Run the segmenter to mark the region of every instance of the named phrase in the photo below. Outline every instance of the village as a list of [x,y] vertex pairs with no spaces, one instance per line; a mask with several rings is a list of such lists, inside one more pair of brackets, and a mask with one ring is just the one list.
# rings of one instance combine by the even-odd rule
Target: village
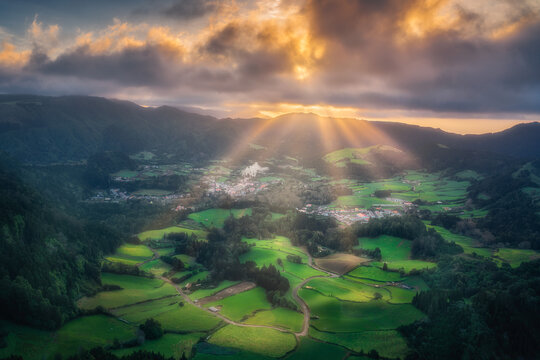
[[372,218],[380,218],[388,216],[397,216],[401,215],[400,210],[380,207],[374,207],[370,209],[363,209],[356,207],[346,207],[338,208],[327,205],[321,205],[321,206],[310,204],[306,204],[303,208],[297,209],[300,212],[311,215],[317,215],[331,217],[335,218],[337,221],[346,225],[350,225],[356,222],[367,222]]

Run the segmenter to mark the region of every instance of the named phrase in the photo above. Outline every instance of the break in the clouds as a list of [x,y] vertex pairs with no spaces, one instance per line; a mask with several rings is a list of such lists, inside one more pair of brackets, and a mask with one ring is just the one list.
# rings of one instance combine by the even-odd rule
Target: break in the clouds
[[[90,17],[81,18],[76,6],[52,2],[49,9],[43,2],[19,1],[17,5],[0,2],[0,19],[6,19],[0,30],[0,91],[52,94],[74,93],[113,96],[151,103],[167,103],[225,109],[241,106],[257,109],[265,104],[299,104],[361,109],[366,112],[399,111],[403,112],[458,113],[496,117],[507,114],[539,116],[540,109],[540,2],[536,0],[523,1],[399,0],[317,0],[295,1],[176,0],[172,1],[142,0],[122,3],[121,7],[97,0]],[[23,28],[7,18],[25,19]],[[82,19],[74,26],[74,18]]]

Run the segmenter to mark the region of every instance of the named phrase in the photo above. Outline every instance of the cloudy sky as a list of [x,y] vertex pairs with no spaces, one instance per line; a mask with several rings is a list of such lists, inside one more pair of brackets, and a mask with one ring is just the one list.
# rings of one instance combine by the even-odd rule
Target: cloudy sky
[[220,116],[273,116],[288,112],[312,112],[325,115],[411,122],[461,132],[481,132],[497,130],[520,121],[540,120],[540,0],[277,0],[271,1],[227,0],[0,0],[0,93],[85,94],[127,99],[148,106],[165,104],[198,109]]

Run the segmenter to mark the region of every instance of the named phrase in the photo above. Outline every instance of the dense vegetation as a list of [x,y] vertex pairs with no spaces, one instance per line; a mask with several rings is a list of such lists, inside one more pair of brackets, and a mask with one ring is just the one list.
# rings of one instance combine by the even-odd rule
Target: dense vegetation
[[402,332],[406,335],[412,350],[407,359],[495,359],[532,358],[537,357],[540,341],[540,261],[524,263],[518,268],[512,269],[508,266],[499,267],[491,261],[458,257],[448,257],[440,260],[438,270],[424,275],[432,290],[418,293],[412,303],[429,316],[429,321],[421,321],[402,328]]
[[103,252],[111,252],[119,245],[121,240],[117,232],[108,227],[92,221],[75,219],[57,208],[48,207],[46,200],[22,181],[17,173],[6,168],[7,164],[3,162],[0,167],[0,225],[2,229],[2,235],[0,243],[0,279],[2,290],[0,297],[0,306],[3,318],[47,329],[56,328],[78,313],[74,300],[82,294],[92,292],[100,285],[100,262]]

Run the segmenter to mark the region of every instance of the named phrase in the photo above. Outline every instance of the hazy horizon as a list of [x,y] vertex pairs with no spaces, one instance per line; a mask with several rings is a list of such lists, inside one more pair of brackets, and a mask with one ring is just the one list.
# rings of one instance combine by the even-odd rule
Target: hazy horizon
[[412,123],[458,133],[482,133],[499,131],[519,123],[540,120],[540,75],[537,67],[540,45],[540,3],[535,0],[515,2],[478,0],[344,1],[305,0],[145,0],[84,3],[80,1],[55,0],[46,2],[26,0],[0,3],[0,92],[51,95],[87,94],[128,100],[145,105],[167,105],[199,109],[219,117],[269,117],[292,112],[312,112],[319,115]]

